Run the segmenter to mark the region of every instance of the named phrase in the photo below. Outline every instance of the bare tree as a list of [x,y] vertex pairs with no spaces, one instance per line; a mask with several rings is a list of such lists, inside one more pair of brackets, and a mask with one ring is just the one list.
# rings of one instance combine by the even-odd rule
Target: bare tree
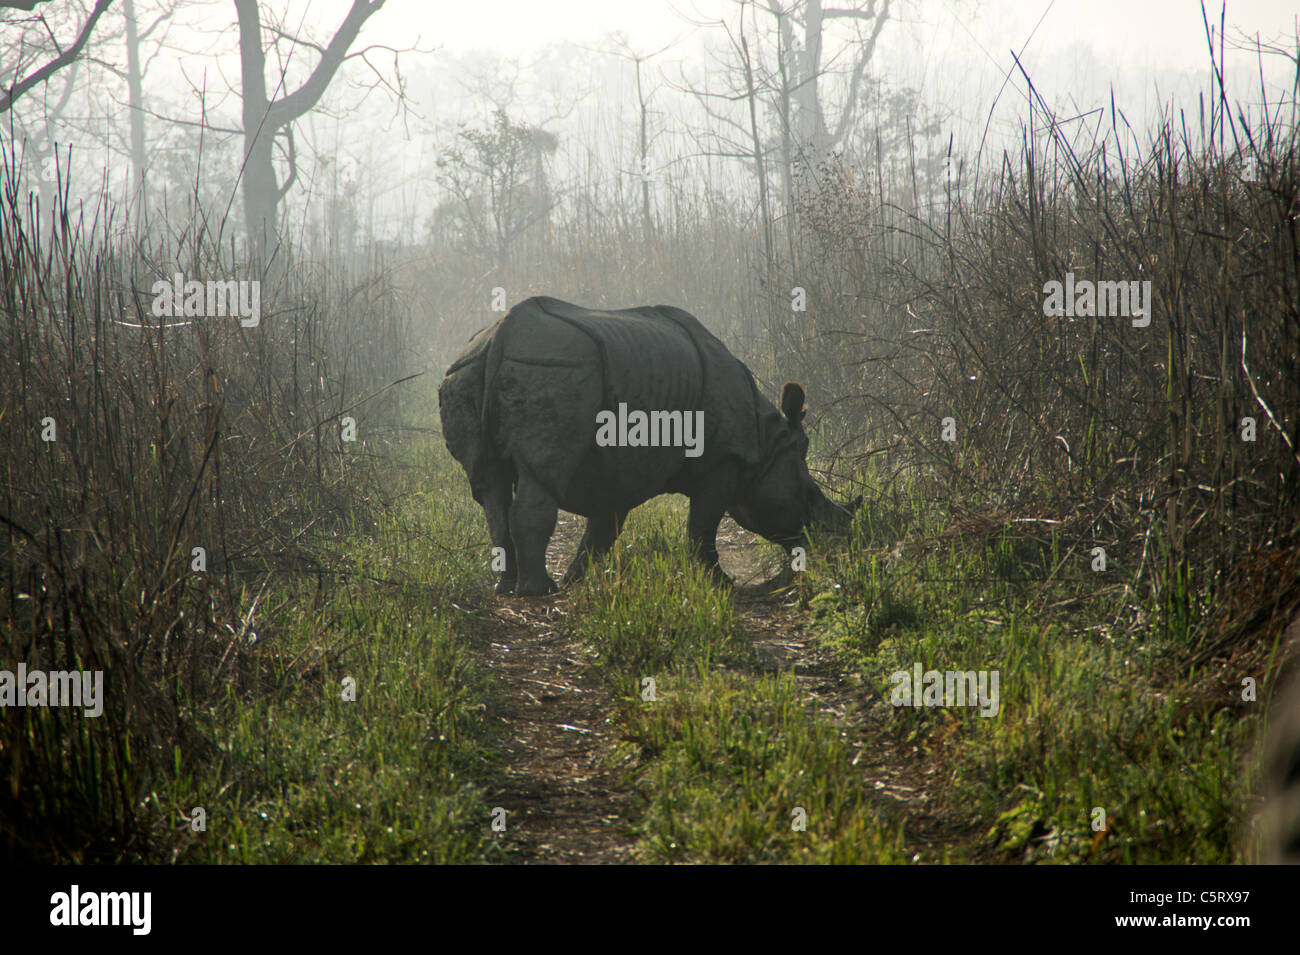
[[[293,122],[317,104],[341,65],[353,56],[348,51],[365,21],[384,5],[384,0],[354,0],[346,17],[327,45],[311,43],[275,30],[277,38],[313,48],[320,57],[307,79],[293,92],[275,96],[268,92],[265,70],[267,53],[263,43],[263,26],[257,0],[234,0],[238,16],[242,87],[242,123],[245,148],[243,183],[245,222],[251,248],[259,258],[264,257],[270,238],[276,234],[277,208],[297,178],[296,148],[293,136]],[[276,180],[273,158],[274,140],[283,134],[289,170],[282,184]]]
[[769,109],[774,89],[767,74],[762,70],[751,41],[756,33],[752,0],[740,0],[738,22],[713,21],[711,25],[719,27],[725,32],[730,50],[730,59],[721,62],[723,83],[720,88],[692,86],[684,77],[680,88],[692,95],[714,123],[706,133],[703,155],[743,161],[752,167],[758,190],[758,211],[764,246],[766,276],[769,281],[775,272],[775,254],[772,238],[773,217],[768,175],[771,147],[767,134]]
[[634,174],[639,181],[641,196],[641,210],[643,237],[648,242],[653,238],[654,230],[650,191],[651,171],[649,120],[650,114],[649,104],[657,89],[647,91],[643,74],[643,66],[668,49],[677,41],[670,43],[651,53],[638,55],[624,37],[619,44],[619,48],[610,53],[633,63],[635,70],[638,116],[638,163]]
[[[137,0],[122,0],[122,32],[99,37],[104,41],[122,40],[127,67],[122,68],[117,61],[102,54],[87,54],[87,60],[118,77],[126,86],[126,105],[128,113],[127,136],[123,143],[118,123],[109,123],[94,131],[93,135],[102,140],[106,147],[128,157],[131,163],[130,191],[135,202],[143,205],[145,198],[145,181],[148,159],[144,81],[149,65],[165,46],[169,28],[175,13],[183,5],[183,0],[159,0],[155,3],[145,2],[137,5]],[[152,55],[146,60],[141,53],[144,45],[160,27],[165,27],[161,35],[154,43]],[[149,22],[143,25],[138,12],[142,6]],[[117,105],[123,105],[116,91],[109,95]]]
[[[716,123],[710,155],[743,159],[753,168],[758,189],[758,207],[769,274],[773,268],[775,252],[771,228],[778,218],[784,223],[787,252],[793,262],[795,255],[794,218],[777,211],[778,200],[787,212],[792,208],[798,167],[809,172],[845,141],[859,115],[863,81],[890,12],[892,0],[861,0],[848,6],[828,7],[823,0],[735,0],[736,18],[700,23],[724,30],[731,53],[723,63],[724,86],[720,89],[700,89],[684,83]],[[827,58],[829,28],[835,22],[852,23],[855,31]],[[838,108],[828,109],[825,79],[847,75]],[[774,162],[781,179],[779,201],[774,195],[769,168]]]
[[143,103],[143,75],[140,58],[140,36],[134,0],[123,0],[126,36],[127,76],[132,166],[133,190],[140,201],[144,198],[146,154]]
[[439,155],[437,179],[453,195],[457,210],[456,220],[480,251],[490,249],[501,265],[509,264],[515,244],[534,227],[545,221],[553,206],[546,170],[546,158],[556,151],[558,137],[540,127],[513,121],[503,109],[496,109],[490,129],[461,128],[456,142]]
[[[86,137],[132,161],[131,191],[138,203],[143,194],[144,171],[147,163],[143,81],[149,62],[161,52],[167,34],[165,29],[147,61],[142,54],[143,45],[161,25],[168,24],[182,0],[122,0],[120,19],[111,14],[101,22],[79,57],[44,83],[45,97],[33,110],[25,104],[11,111],[16,131],[20,127],[26,140],[26,157],[39,171],[36,179],[44,198],[47,194],[57,131],[65,143]],[[55,30],[42,23],[36,37],[18,36],[0,56],[0,61],[22,57],[53,56],[59,52]],[[88,102],[103,90],[109,102],[128,108],[129,123],[120,124],[93,107],[73,110],[65,120],[65,112],[75,91]],[[114,86],[104,84],[94,70],[80,71],[83,62],[118,77],[127,88],[124,98]],[[151,22],[142,25],[136,12],[140,7]],[[87,4],[81,4],[80,19],[88,17]],[[121,51],[125,53],[126,67],[121,66]]]
[[[21,77],[16,76],[0,94],[0,113],[8,112],[17,100],[34,88],[44,83],[57,72],[77,60],[103,14],[111,4],[113,0],[97,0],[94,7],[86,17],[71,44],[66,47],[59,42],[45,14],[41,14],[34,19],[41,24],[54,54],[44,64]],[[0,0],[0,9],[15,9],[31,12],[47,0]],[[24,70],[24,50],[20,49],[15,66],[15,72]]]
[[[857,115],[861,82],[890,13],[891,0],[862,0],[845,7],[827,7],[822,0],[766,0],[767,8],[776,21],[779,37],[780,64],[778,69],[793,106],[794,133],[799,147],[819,158],[841,143]],[[853,42],[846,44],[842,56],[848,63],[823,62],[826,32],[830,23],[837,21],[853,21],[858,27]],[[847,93],[832,126],[828,124],[821,80],[832,71],[846,72],[849,76]]]
[[[40,209],[52,210],[60,178],[66,182],[73,156],[62,148],[70,144],[69,106],[79,94],[87,91],[89,71],[82,69],[83,64],[96,61],[92,49],[113,39],[104,22],[90,22],[95,9],[85,0],[77,0],[57,10],[42,11],[32,16],[6,16],[0,25],[6,27],[0,47],[0,62],[15,81],[8,94],[6,123],[15,141],[21,141],[24,147],[15,157],[29,169],[25,180],[40,194]],[[0,2],[0,8],[36,11],[37,3]],[[75,51],[60,38],[72,34],[75,29],[80,44]]]

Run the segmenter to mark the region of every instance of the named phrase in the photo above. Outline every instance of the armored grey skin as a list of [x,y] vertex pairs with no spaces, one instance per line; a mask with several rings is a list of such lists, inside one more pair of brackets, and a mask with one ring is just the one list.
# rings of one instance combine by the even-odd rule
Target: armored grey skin
[[[612,311],[589,310],[543,296],[519,302],[501,321],[477,333],[448,371],[438,391],[446,447],[467,473],[474,498],[485,510],[493,547],[503,547],[507,562],[496,592],[538,596],[557,590],[545,567],[545,555],[559,508],[587,517],[586,531],[565,576],[566,586],[612,546],[630,510],[660,493],[680,493],[689,497],[688,535],[696,555],[719,577],[716,529],[728,511],[738,524],[789,549],[804,542],[804,529],[815,522],[842,531],[852,522],[851,511],[828,500],[807,471],[804,390],[792,382],[783,387],[781,412],[760,394],[748,369],[690,314],[667,305]],[[630,410],[704,412],[703,450],[698,457],[687,456],[683,447],[599,447],[596,442],[598,411],[617,410],[621,401]]]

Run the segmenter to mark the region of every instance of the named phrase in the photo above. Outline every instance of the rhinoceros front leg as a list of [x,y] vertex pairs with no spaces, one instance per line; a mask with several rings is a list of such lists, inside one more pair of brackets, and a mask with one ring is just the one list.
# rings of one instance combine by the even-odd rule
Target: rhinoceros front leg
[[701,489],[691,496],[688,520],[688,535],[692,549],[717,581],[726,584],[731,583],[720,566],[716,540],[718,527],[733,493],[735,482],[734,469],[721,468],[706,481]]
[[590,565],[594,563],[610,549],[621,530],[627,515],[626,511],[594,515],[588,518],[584,535],[564,577],[563,584],[567,586],[581,579]]
[[509,513],[509,530],[514,543],[518,578],[514,593],[523,596],[530,596],[554,593],[558,589],[545,567],[546,550],[557,520],[557,504],[545,489],[529,474],[521,471]]

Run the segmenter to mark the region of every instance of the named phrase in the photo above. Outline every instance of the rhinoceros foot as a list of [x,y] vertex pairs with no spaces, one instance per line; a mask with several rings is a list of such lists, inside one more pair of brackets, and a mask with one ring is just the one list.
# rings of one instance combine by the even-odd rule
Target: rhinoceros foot
[[718,566],[714,565],[708,569],[709,576],[714,584],[727,591],[733,591],[736,586],[735,581],[729,576]]
[[531,584],[520,583],[516,585],[513,591],[515,596],[544,596],[556,593],[558,588],[554,581],[548,578],[544,582]]

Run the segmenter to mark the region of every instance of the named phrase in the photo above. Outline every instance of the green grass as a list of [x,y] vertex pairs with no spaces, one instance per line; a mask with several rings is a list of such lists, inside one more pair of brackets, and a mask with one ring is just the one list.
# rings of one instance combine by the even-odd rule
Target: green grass
[[[1256,714],[1226,692],[1220,701],[1207,704],[1175,662],[1186,641],[1186,625],[1169,626],[1160,606],[1143,604],[1135,588],[1120,587],[1132,574],[1121,561],[1110,562],[1106,573],[1092,574],[1086,548],[1072,554],[1059,542],[1018,538],[1011,526],[999,534],[935,540],[891,554],[887,540],[843,557],[805,582],[807,601],[826,646],[880,694],[880,710],[898,741],[914,745],[943,772],[938,798],[962,810],[983,834],[967,848],[978,858],[1004,861],[1164,863],[1238,861],[1238,832],[1248,799],[1245,763],[1257,730]],[[925,670],[997,670],[1000,677],[1000,712],[985,718],[973,707],[893,707],[891,674],[920,663]],[[1092,825],[1103,810],[1109,831],[1100,838]],[[924,528],[931,520],[922,512],[903,524]]]
[[628,734],[638,744],[647,763],[639,779],[650,804],[640,825],[638,857],[648,862],[739,863],[884,863],[905,861],[900,824],[882,819],[865,794],[862,776],[853,766],[853,754],[838,728],[815,715],[789,677],[750,678],[736,674],[712,673],[703,669],[681,670],[665,681],[657,700],[626,710]]
[[[171,827],[176,859],[195,862],[284,863],[464,863],[494,856],[479,784],[484,774],[484,701],[491,690],[467,646],[464,626],[488,584],[485,550],[478,545],[462,475],[440,449],[425,447],[410,466],[410,485],[376,526],[337,544],[341,568],[321,587],[283,579],[264,602],[277,608],[261,622],[275,637],[272,647],[247,655],[263,669],[263,691],[224,702],[204,720],[216,751],[176,770],[152,799]],[[193,806],[206,810],[207,832],[194,833],[186,820]],[[355,684],[354,700],[343,699],[347,680]]]
[[[580,585],[571,616],[576,634],[596,650],[599,668],[615,691],[622,731],[630,742],[622,754],[647,807],[638,824],[637,858],[653,862],[877,862],[902,860],[898,823],[877,818],[841,729],[814,713],[788,677],[749,675],[757,661],[737,616],[731,594],[717,585],[689,555],[679,516],[669,502],[657,501],[633,516],[622,545]],[[655,680],[655,699],[646,699],[645,679]],[[802,825],[796,830],[796,810],[802,810]]]
[[619,546],[585,578],[575,597],[573,616],[578,622],[578,634],[597,651],[603,673],[619,686],[638,684],[639,679],[654,676],[676,665],[735,665],[749,658],[749,647],[737,624],[730,596],[711,582],[699,563],[689,554],[681,522],[668,500],[649,503],[633,514]]
[[[789,677],[763,673],[732,594],[703,572],[687,551],[681,502],[663,498],[636,511],[617,546],[573,592],[567,627],[592,649],[623,743],[614,757],[642,799],[633,823],[635,859],[649,862],[904,863],[916,855],[947,860],[1140,863],[1234,861],[1247,795],[1246,764],[1258,723],[1229,698],[1210,704],[1171,663],[1187,634],[1121,586],[1129,570],[1118,560],[1107,574],[1091,574],[1086,551],[1012,527],[941,537],[952,515],[904,487],[883,516],[864,509],[850,545],[819,550],[797,590],[812,628],[846,673],[873,689],[886,743],[934,774],[928,811],[952,829],[939,847],[909,843],[909,820],[875,794],[842,727],[816,711]],[[237,654],[243,690],[190,716],[211,744],[206,752],[175,763],[148,792],[161,862],[473,862],[500,859],[482,792],[492,776],[492,738],[483,718],[487,701],[517,688],[493,685],[478,663],[468,635],[490,593],[484,523],[460,472],[435,439],[410,448],[394,472],[393,501],[378,521],[333,545],[334,569],[322,577],[278,576],[262,598],[257,643]],[[891,673],[922,668],[999,671],[1000,711],[988,718],[973,708],[891,707]],[[206,810],[207,832],[189,831],[192,806]],[[1092,828],[1099,808],[1110,827],[1103,839]],[[346,678],[355,679],[355,701],[342,699]]]

